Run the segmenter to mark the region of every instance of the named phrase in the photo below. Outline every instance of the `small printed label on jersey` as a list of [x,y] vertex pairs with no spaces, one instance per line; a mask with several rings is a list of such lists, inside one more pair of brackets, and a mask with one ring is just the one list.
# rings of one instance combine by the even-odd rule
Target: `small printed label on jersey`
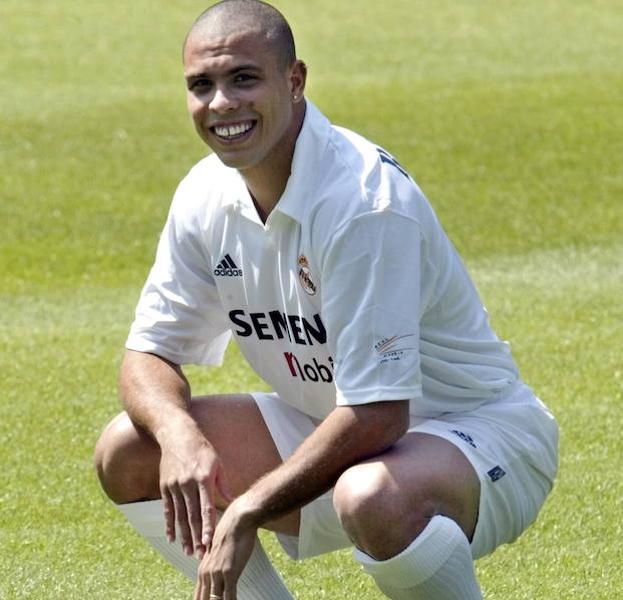
[[414,347],[408,345],[409,343],[408,338],[414,337],[414,334],[404,334],[406,335],[386,337],[382,338],[375,344],[374,348],[378,357],[379,364],[383,364],[388,362],[401,360],[406,353],[415,349]]
[[498,465],[487,472],[487,474],[490,478],[492,482],[496,482],[497,481],[506,475],[506,472]]
[[312,278],[311,272],[309,268],[309,263],[307,257],[304,255],[300,255],[298,259],[298,273],[299,281],[303,289],[310,295],[315,295],[317,292],[317,287]]

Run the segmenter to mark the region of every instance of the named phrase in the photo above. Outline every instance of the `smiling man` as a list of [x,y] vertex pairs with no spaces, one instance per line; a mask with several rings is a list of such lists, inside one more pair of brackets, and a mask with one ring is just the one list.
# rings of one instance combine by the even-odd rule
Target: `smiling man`
[[295,144],[306,111],[303,96],[306,74],[305,63],[296,60],[291,30],[284,20],[269,17],[267,8],[256,3],[246,3],[244,8],[235,9],[230,2],[215,6],[202,15],[188,34],[184,47],[184,68],[188,91],[188,107],[198,133],[226,165],[239,171],[243,176],[252,196],[260,206],[264,219],[281,196],[288,178]]
[[[481,599],[472,561],[517,538],[535,518],[551,488],[557,467],[557,426],[550,413],[520,379],[508,346],[495,335],[469,276],[419,188],[390,153],[348,130],[333,126],[305,96],[306,66],[297,59],[290,27],[278,10],[257,0],[225,0],[201,14],[185,39],[183,58],[189,110],[197,131],[214,153],[198,163],[180,183],[126,345],[119,387],[125,410],[110,423],[97,444],[95,461],[104,490],[145,537],[182,571],[197,581],[195,600],[292,598],[256,539],[259,527],[274,530],[289,556],[302,559],[352,545],[355,557],[390,599]],[[232,334],[250,365],[274,389],[272,393],[193,396],[181,367],[185,364],[219,365]]]

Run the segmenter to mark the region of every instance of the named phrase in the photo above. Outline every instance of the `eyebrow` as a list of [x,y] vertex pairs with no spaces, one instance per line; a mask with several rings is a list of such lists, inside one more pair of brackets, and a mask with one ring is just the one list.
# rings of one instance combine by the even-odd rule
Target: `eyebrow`
[[[256,65],[252,64],[242,64],[234,67],[225,72],[225,76],[230,76],[234,75],[239,72],[244,71],[254,71],[258,72],[262,69]],[[192,73],[185,76],[185,79],[189,82],[201,77],[206,77],[210,78],[212,76],[210,74],[202,71],[196,73]]]

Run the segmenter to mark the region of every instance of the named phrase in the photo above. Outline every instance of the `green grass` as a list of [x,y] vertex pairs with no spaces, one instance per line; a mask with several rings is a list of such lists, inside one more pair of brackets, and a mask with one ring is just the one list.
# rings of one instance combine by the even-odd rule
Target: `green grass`
[[[337,123],[356,129],[390,149],[417,178],[470,267],[500,335],[511,340],[524,377],[557,414],[561,425],[561,468],[558,483],[537,523],[516,543],[477,563],[487,600],[617,598],[623,553],[621,521],[623,490],[619,473],[623,395],[621,352],[623,333],[623,142],[622,11],[615,0],[496,2],[394,0],[390,2],[277,2],[293,23],[300,53],[311,69],[307,94]],[[181,175],[205,153],[185,113],[179,54],[184,31],[204,4],[187,0],[155,6],[147,0],[82,3],[3,0],[0,45],[0,225],[0,364],[0,449],[3,467],[0,488],[0,598],[133,598],[191,598],[193,587],[152,553],[101,494],[91,468],[91,451],[99,431],[118,408],[115,385],[123,343],[172,193]],[[298,598],[371,599],[380,597],[346,552],[298,564],[287,561],[269,536],[266,542]],[[195,389],[238,390],[262,387],[232,346],[226,368],[211,372],[189,369]]]

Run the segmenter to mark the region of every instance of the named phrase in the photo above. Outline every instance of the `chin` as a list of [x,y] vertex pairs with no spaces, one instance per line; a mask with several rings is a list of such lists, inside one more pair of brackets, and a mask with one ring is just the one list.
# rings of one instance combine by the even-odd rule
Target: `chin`
[[239,170],[243,170],[253,165],[248,163],[250,162],[242,157],[237,157],[232,155],[228,153],[224,153],[214,150],[213,151],[218,157],[225,166]]
[[212,151],[216,154],[223,164],[224,164],[228,167],[236,169],[240,171],[246,170],[255,167],[259,162],[256,156],[249,156],[249,153],[231,151],[227,151],[220,148],[211,147]]

